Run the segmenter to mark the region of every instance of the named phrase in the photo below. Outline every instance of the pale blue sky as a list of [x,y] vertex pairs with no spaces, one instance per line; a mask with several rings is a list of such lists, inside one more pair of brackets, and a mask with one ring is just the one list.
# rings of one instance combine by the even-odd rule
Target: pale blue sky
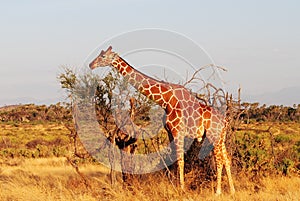
[[11,1],[1,2],[0,11],[1,15],[0,48],[0,105],[19,103],[23,100],[33,98],[40,103],[53,103],[65,96],[58,83],[56,77],[62,65],[80,67],[90,52],[106,39],[123,32],[143,28],[160,28],[167,29],[181,33],[194,40],[206,50],[218,65],[226,66],[228,72],[225,78],[228,82],[229,91],[241,85],[245,94],[258,94],[280,90],[284,88],[300,86],[300,5],[299,1],[189,1],[153,0],[149,1],[141,0],[112,0],[108,1],[90,0],[56,0],[48,1],[28,0],[26,1]]

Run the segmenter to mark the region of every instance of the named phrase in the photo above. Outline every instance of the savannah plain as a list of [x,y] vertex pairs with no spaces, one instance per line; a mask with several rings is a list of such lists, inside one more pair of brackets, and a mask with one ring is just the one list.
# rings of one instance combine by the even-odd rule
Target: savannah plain
[[[0,78],[0,201],[176,201],[300,201],[300,10],[300,1],[140,1],[136,0],[84,1],[1,1]],[[162,122],[163,109],[139,92],[159,91],[157,85],[150,86],[153,80],[145,85],[137,82],[149,80],[133,74],[128,66],[119,64],[119,68],[106,68],[116,63],[117,55],[121,56],[136,70],[140,69],[146,76],[184,86],[202,103],[220,109],[228,114],[229,121],[225,144],[230,158],[235,194],[231,196],[225,169],[222,174],[222,195],[215,196],[217,182],[216,165],[211,151],[205,158],[199,158],[200,148],[213,145],[194,141],[184,156],[184,172],[185,190],[180,189],[175,165],[165,166],[171,161],[169,156],[162,155],[156,160],[165,167],[157,172],[137,175],[113,171],[109,165],[103,165],[90,155],[98,156],[119,154],[117,160],[106,159],[113,166],[130,165],[130,160],[119,161],[121,153],[118,148],[137,154],[147,154],[160,151],[170,142]],[[94,127],[87,125],[85,129],[95,128],[104,131],[104,138],[117,149],[112,153],[104,147],[109,143],[98,144],[96,132],[86,132],[87,136],[79,136],[75,108],[93,109]],[[128,121],[123,115],[115,116],[117,109],[125,113],[138,129],[128,133],[122,132],[117,121]],[[95,152],[88,152],[82,142],[88,138],[96,145]],[[91,117],[91,113],[84,113],[85,120]],[[129,84],[126,74],[131,74],[132,78]],[[88,66],[94,67],[102,67],[92,71]],[[90,108],[80,107],[88,102]],[[99,62],[92,62],[96,54]],[[109,46],[114,48],[104,52]],[[138,169],[145,168],[144,163]],[[49,105],[35,105],[41,103]]]
[[[259,119],[248,119],[247,123],[242,123],[240,127],[248,129],[234,131],[232,139],[235,147],[231,148],[233,178],[237,193],[231,197],[225,176],[223,179],[223,193],[220,197],[214,195],[216,181],[214,176],[208,177],[203,177],[206,173],[196,168],[189,168],[185,172],[185,177],[187,188],[183,193],[175,184],[176,180],[168,178],[163,170],[152,174],[142,175],[135,175],[129,186],[122,181],[121,173],[116,173],[116,181],[112,186],[110,176],[110,169],[89,158],[81,158],[74,155],[74,139],[69,127],[72,126],[70,111],[60,104],[48,106],[22,105],[1,108],[0,139],[0,200],[6,201],[19,200],[140,200],[269,200],[300,200],[300,176],[299,172],[300,142],[300,123],[295,120],[268,121]],[[271,126],[269,133],[265,131]]]

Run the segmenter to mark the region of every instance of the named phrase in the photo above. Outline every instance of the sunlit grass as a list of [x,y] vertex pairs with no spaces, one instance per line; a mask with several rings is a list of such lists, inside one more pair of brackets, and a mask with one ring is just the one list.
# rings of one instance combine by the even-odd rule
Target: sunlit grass
[[70,132],[63,125],[56,123],[46,122],[40,123],[42,122],[18,123],[3,123],[3,121],[0,125],[0,146],[1,148],[0,153],[0,157],[28,157],[53,156],[51,155],[62,156],[67,151],[67,147],[69,143],[69,139],[68,135]]
[[[70,154],[72,150],[68,150],[69,142],[69,130],[59,123],[44,122],[12,123],[0,123],[0,140],[1,144],[0,171],[0,200],[6,201],[15,200],[123,200],[243,200],[247,201],[256,200],[299,200],[300,194],[300,179],[292,165],[290,167],[292,171],[286,177],[281,174],[269,174],[269,176],[262,176],[250,177],[246,173],[234,171],[234,181],[237,193],[233,196],[230,196],[227,184],[225,178],[223,184],[224,194],[218,197],[214,195],[215,181],[208,181],[208,185],[202,186],[198,186],[193,190],[188,188],[183,192],[178,188],[173,186],[171,181],[161,173],[137,176],[137,178],[131,186],[127,186],[123,185],[120,172],[117,175],[117,181],[115,185],[111,187],[109,176],[109,170],[105,167],[99,164],[86,162],[79,165],[79,169],[87,179],[90,185],[88,188],[83,180],[69,163],[64,156]],[[256,129],[266,129],[272,124],[271,132],[275,145],[274,149],[276,156],[282,156],[287,158],[285,162],[293,162],[291,156],[295,156],[299,148],[297,144],[300,140],[300,128],[299,123],[255,123],[248,125],[243,125]],[[261,148],[257,154],[266,154],[261,159],[262,162],[266,161],[273,162],[267,158],[270,152],[260,152],[266,148],[270,150],[270,133],[257,133],[254,131],[247,131],[249,136],[258,144],[254,149]],[[53,151],[52,142],[58,138],[62,139],[61,143],[54,145],[58,147],[64,147],[66,152],[62,152],[61,157],[54,157],[54,154],[44,155],[43,154]],[[29,148],[28,143],[37,139],[50,143],[42,147],[37,147]],[[244,135],[243,131],[236,133],[236,139],[240,140]],[[186,184],[190,183],[188,172],[186,178]],[[4,155],[5,151],[17,155]],[[257,163],[253,168],[260,167],[260,163]],[[38,150],[41,155],[34,155]]]
[[239,200],[243,201],[260,200],[299,200],[300,194],[300,178],[296,177],[280,177],[282,176],[264,178],[259,182],[254,182],[244,177],[235,178],[236,194],[232,197],[226,189],[224,194],[218,197],[213,194],[213,188],[181,191],[179,188],[174,188],[169,180],[164,177],[151,176],[142,176],[143,179],[135,181],[132,186],[123,186],[119,174],[118,181],[114,187],[110,185],[109,174],[109,170],[101,165],[87,164],[80,167],[81,172],[87,177],[91,187],[86,187],[82,179],[68,163],[65,158],[44,158],[42,159],[28,159],[16,160],[14,165],[2,163],[1,167],[0,182],[1,189],[0,196],[0,200],[6,201],[11,200],[74,200],[172,200]]

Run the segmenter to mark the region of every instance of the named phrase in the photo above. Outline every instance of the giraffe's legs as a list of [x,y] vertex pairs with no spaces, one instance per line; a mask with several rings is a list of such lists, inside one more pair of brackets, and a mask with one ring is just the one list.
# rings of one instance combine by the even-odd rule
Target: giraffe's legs
[[229,184],[231,194],[233,194],[235,193],[235,189],[234,187],[232,178],[231,173],[231,169],[230,162],[228,156],[228,152],[227,154],[226,148],[224,143],[221,143],[223,144],[217,146],[214,151],[217,167],[217,186],[216,195],[220,195],[221,193],[221,181],[223,166],[225,166],[225,168]]
[[214,153],[216,162],[217,170],[217,184],[216,195],[220,195],[221,193],[221,178],[222,176],[223,164],[221,152],[218,152],[221,150],[216,149],[215,151],[214,149]]
[[171,141],[175,142],[171,144],[172,151],[173,150],[175,150],[176,157],[177,163],[176,171],[177,179],[179,175],[179,182],[181,189],[184,189],[185,188],[184,181],[184,152],[183,148],[184,144],[184,135],[181,135],[180,132],[179,133],[177,129],[171,129],[172,127],[172,123],[168,122],[167,117],[168,116],[164,116],[163,119],[163,121],[167,122],[164,124],[165,129],[168,133],[169,139],[171,143]]
[[184,190],[185,186],[184,181],[184,155],[183,151],[177,150],[177,160],[178,158],[177,162],[178,166],[179,177],[179,181],[181,189]]
[[229,184],[231,194],[234,194],[235,193],[235,189],[234,187],[232,178],[231,173],[231,168],[230,161],[228,157],[228,154],[226,148],[224,144],[222,144],[222,150],[224,161],[225,168]]
[[184,182],[184,154],[183,145],[184,137],[180,135],[178,136],[180,137],[175,137],[174,140],[175,148],[176,152],[177,166],[177,174],[179,174],[179,183],[182,190],[184,190],[185,187]]
[[224,144],[224,139],[222,138],[224,133],[220,133],[218,136],[218,130],[214,129],[207,129],[206,132],[206,136],[210,142],[214,145],[213,154],[214,155],[217,168],[217,182],[216,195],[220,195],[221,193],[221,187],[222,173],[224,162],[224,158],[223,153],[222,144]]

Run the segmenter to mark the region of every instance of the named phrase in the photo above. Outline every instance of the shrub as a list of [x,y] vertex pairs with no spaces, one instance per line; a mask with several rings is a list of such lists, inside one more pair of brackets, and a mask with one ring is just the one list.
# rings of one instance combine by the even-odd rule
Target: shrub
[[49,150],[47,146],[45,145],[43,145],[39,144],[38,146],[37,144],[36,150],[39,157],[47,157],[51,156],[51,152],[49,152]]
[[289,136],[287,135],[278,135],[274,137],[275,142],[278,143],[284,143],[292,141],[291,140]]
[[281,164],[280,167],[282,171],[283,174],[285,175],[289,175],[290,171],[293,167],[294,165],[294,161],[293,161],[288,158],[284,158],[284,159]]

